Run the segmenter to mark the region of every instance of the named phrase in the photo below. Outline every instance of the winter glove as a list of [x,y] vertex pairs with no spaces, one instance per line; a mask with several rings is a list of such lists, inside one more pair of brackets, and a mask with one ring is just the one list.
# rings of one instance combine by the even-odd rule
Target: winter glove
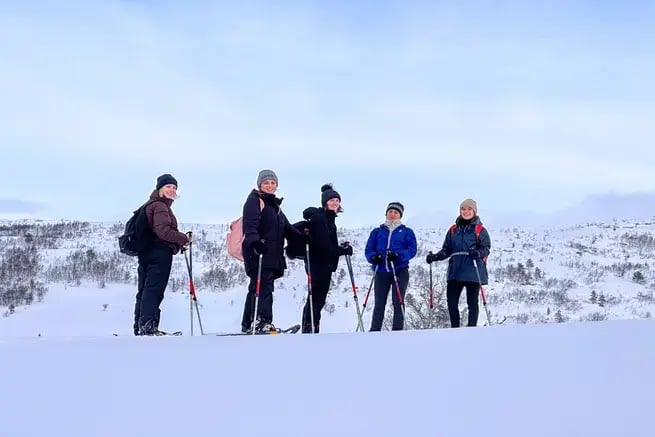
[[349,242],[345,242],[340,245],[340,255],[343,255],[352,256],[353,252],[353,249]]
[[382,256],[380,255],[374,255],[371,259],[371,263],[375,265],[381,265],[382,263]]
[[303,229],[302,235],[301,237],[303,244],[311,244],[312,241],[309,229]]
[[476,249],[473,249],[469,251],[469,255],[472,259],[476,260],[480,260],[481,259],[481,255],[480,251]]
[[390,262],[397,262],[399,258],[398,254],[394,252],[388,252],[387,255],[387,260]]
[[430,251],[426,257],[426,263],[430,264],[433,262],[437,261],[437,254],[435,254],[431,252]]
[[189,249],[190,245],[193,241],[193,236],[191,232],[184,233],[187,238],[187,242],[181,245],[180,248],[180,252],[183,253]]
[[254,252],[258,255],[265,255],[267,251],[267,248],[265,244],[261,241],[256,241],[252,243],[251,247]]
[[434,255],[434,259],[435,261],[439,261],[443,260],[447,258],[447,255],[445,251],[443,250],[441,250]]

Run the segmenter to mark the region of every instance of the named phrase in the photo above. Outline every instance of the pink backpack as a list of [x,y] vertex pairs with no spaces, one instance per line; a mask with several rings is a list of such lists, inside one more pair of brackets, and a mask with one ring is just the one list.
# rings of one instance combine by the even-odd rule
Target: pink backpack
[[[243,231],[243,217],[241,216],[230,223],[228,232],[226,238],[226,243],[228,254],[240,261],[244,261],[242,250],[242,244],[245,237]],[[260,205],[260,213],[264,208],[264,203],[262,199],[259,199]]]

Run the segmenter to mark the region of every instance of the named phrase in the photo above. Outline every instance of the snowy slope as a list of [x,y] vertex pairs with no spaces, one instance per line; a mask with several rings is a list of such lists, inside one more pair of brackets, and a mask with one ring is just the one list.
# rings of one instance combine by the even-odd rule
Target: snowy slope
[[[493,323],[515,324],[566,321],[651,318],[655,311],[655,222],[625,220],[609,223],[590,223],[573,227],[529,231],[519,228],[491,229],[492,251],[489,259],[490,283],[486,290]],[[57,331],[105,333],[109,331],[129,332],[136,277],[136,260],[116,253],[116,237],[123,227],[115,223],[68,223],[67,227],[43,231],[48,222],[32,221],[11,222],[5,221],[0,224],[0,261],[10,246],[24,244],[26,233],[42,233],[38,245],[42,270],[39,276],[49,289],[43,301],[28,306],[18,305],[12,315],[0,307],[8,317],[0,318],[0,332],[31,335],[37,331],[47,332],[47,319],[56,313],[70,325],[55,324]],[[224,246],[226,225],[181,224],[181,229],[193,229],[199,238],[194,250],[194,277],[208,330],[238,330],[247,281],[240,263],[227,255]],[[356,324],[353,292],[343,259],[333,280],[322,322],[323,332],[351,332]],[[306,279],[301,261],[288,261],[289,267],[284,277],[276,282],[275,303],[275,322],[282,326],[297,323],[305,297]],[[437,250],[441,245],[446,229],[417,229],[419,252],[411,264],[411,279],[409,293],[415,296],[419,309],[408,309],[408,314],[416,313],[416,319],[426,318],[429,277],[424,258],[429,250]],[[164,327],[173,330],[188,329],[188,280],[184,258],[176,256],[164,306]],[[362,255],[371,228],[356,229],[340,229],[340,240],[350,240],[354,247],[353,266],[360,305],[364,302],[372,271]],[[437,263],[433,266],[434,296],[439,305],[437,311],[443,313],[446,263]],[[77,307],[85,314],[70,314],[61,298],[76,300],[76,295],[87,302]],[[372,306],[372,299],[365,314],[365,324],[368,328]],[[56,306],[55,312],[42,310],[42,305]],[[117,322],[104,325],[98,321],[110,319]],[[427,326],[413,323],[413,329]],[[487,322],[482,312],[480,324]],[[644,278],[636,282],[637,274]]]
[[555,437],[649,437],[655,434],[651,414],[655,376],[654,322],[647,320],[513,326],[451,330],[242,337],[21,337],[0,337],[0,394],[0,434],[8,436],[303,436],[418,436]]
[[[43,270],[40,275],[50,288],[41,301],[4,310],[0,321],[0,417],[0,436],[144,436],[215,435],[238,436],[416,436],[420,435],[515,436],[655,436],[655,428],[648,415],[655,385],[655,323],[650,316],[654,277],[652,239],[655,223],[627,221],[615,224],[595,224],[530,232],[519,229],[492,229],[491,283],[487,289],[493,321],[506,320],[499,326],[470,329],[430,329],[401,332],[355,333],[356,317],[351,286],[345,271],[338,270],[323,317],[320,336],[219,337],[210,335],[189,337],[189,304],[184,257],[175,257],[173,277],[162,307],[162,330],[184,330],[184,337],[138,338],[131,336],[135,264],[133,258],[115,257],[115,224],[76,225],[59,238],[49,237],[38,244]],[[201,237],[194,254],[194,272],[205,333],[234,331],[239,326],[245,290],[240,266],[222,252],[224,226],[191,226]],[[286,276],[277,283],[274,302],[275,322],[282,328],[299,322],[306,280],[300,262],[291,262]],[[439,247],[446,229],[419,230],[419,255],[412,266],[412,291],[425,303],[426,266],[421,260],[427,251]],[[371,272],[361,256],[369,229],[340,230],[341,238],[354,242],[354,267],[360,305],[364,299]],[[88,275],[78,279],[66,275],[85,267],[97,273],[103,264],[83,264],[93,259],[108,260],[121,274],[130,273],[125,281],[105,281]],[[529,322],[554,322],[558,312],[561,320],[586,320],[585,313],[619,320],[598,322],[520,325]],[[4,254],[27,237],[20,235],[0,235],[0,250]],[[443,297],[444,264],[434,266],[435,298]],[[52,267],[75,266],[60,278],[47,273]],[[605,297],[603,306],[589,301],[591,290]],[[521,275],[506,272],[519,262],[525,267]],[[71,265],[67,257],[74,253],[84,263]],[[364,325],[370,325],[371,303],[364,315]],[[206,276],[212,269],[220,273],[218,282]],[[635,282],[632,277],[636,270],[643,272],[643,281]]]

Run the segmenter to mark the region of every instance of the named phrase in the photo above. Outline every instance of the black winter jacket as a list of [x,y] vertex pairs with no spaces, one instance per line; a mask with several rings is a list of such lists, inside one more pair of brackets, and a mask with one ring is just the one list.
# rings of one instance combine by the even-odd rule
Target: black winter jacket
[[320,270],[333,272],[337,269],[339,258],[343,253],[343,248],[339,246],[337,235],[337,228],[335,222],[336,212],[322,208],[310,207],[303,210],[303,218],[309,222],[309,228],[311,237],[309,246],[311,269],[315,271]]
[[[258,256],[254,251],[252,246],[255,241],[262,241],[268,250],[263,257],[262,269],[273,269],[275,278],[282,277],[287,266],[284,256],[284,239],[302,238],[302,234],[290,224],[280,207],[282,200],[274,195],[266,193],[253,189],[246,199],[243,208],[243,224],[244,240],[242,244],[246,274],[252,276],[257,274],[258,264]],[[264,208],[260,210],[260,203],[259,199],[263,200]]]

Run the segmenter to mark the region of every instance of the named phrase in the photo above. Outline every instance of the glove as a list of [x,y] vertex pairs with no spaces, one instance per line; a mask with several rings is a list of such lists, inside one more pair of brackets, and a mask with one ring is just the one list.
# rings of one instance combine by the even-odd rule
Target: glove
[[195,242],[194,235],[191,231],[187,232],[186,231],[186,235],[188,239],[187,245],[192,243]]
[[476,260],[480,260],[481,258],[481,254],[479,250],[475,249],[471,249],[469,252],[469,256],[473,259]]
[[343,255],[352,256],[353,252],[353,249],[349,242],[345,242],[340,245],[340,255]]
[[303,244],[311,244],[312,241],[309,229],[303,229],[302,235],[301,237]]
[[380,255],[374,255],[371,259],[371,263],[375,265],[381,265],[382,263],[382,256]]
[[265,255],[267,252],[267,248],[265,244],[261,241],[256,241],[252,243],[251,247],[254,252],[258,255]]
[[387,255],[387,260],[390,262],[397,262],[399,258],[398,254],[394,252],[388,252]]
[[426,257],[426,263],[430,264],[433,262],[438,261],[437,256],[438,255],[431,252],[430,251]]
[[441,250],[434,255],[434,259],[435,261],[439,261],[443,260],[447,258],[447,255],[445,251],[443,250]]

